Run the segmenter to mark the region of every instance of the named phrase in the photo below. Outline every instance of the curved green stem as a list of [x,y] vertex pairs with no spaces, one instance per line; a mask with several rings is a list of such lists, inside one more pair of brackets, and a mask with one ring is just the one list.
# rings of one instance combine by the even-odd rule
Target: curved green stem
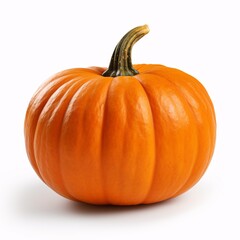
[[112,56],[111,59],[109,67],[102,75],[107,77],[112,76],[110,77],[123,76],[132,76],[138,74],[138,71],[134,69],[132,64],[131,57],[131,53],[133,45],[140,39],[149,32],[149,29],[147,25],[143,25],[135,28],[131,30],[126,34],[124,36],[116,46]]

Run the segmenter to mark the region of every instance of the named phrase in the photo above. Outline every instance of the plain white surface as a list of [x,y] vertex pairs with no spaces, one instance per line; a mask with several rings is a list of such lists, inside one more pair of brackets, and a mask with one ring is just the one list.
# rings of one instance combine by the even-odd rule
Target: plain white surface
[[[239,144],[240,126],[240,93],[240,66],[239,1],[230,0],[186,1],[150,1],[112,1],[108,0],[94,1],[0,1],[0,69],[1,83],[0,104],[1,114],[0,132],[1,150],[0,187],[1,191],[0,204],[0,239],[9,239],[91,239],[220,239],[240,239],[239,220],[240,208],[239,204],[240,200],[239,188],[240,178],[239,170],[240,164]],[[71,67],[107,66],[116,43],[129,29],[148,23],[151,32],[138,42],[133,48],[133,63],[157,63],[182,69],[199,79],[207,89],[215,105],[218,127],[215,153],[210,166],[203,178],[194,188],[176,199],[153,205],[133,207],[99,207],[71,202],[59,196],[41,182],[29,164],[25,151],[23,132],[23,121],[28,102],[39,85],[54,73]]]

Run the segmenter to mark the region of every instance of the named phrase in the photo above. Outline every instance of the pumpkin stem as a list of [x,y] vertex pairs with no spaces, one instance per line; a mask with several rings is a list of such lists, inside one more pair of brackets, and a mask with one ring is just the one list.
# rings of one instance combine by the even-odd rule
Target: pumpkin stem
[[131,57],[131,51],[134,44],[145,35],[149,32],[149,29],[147,25],[143,25],[135,28],[126,33],[120,41],[115,48],[115,49],[112,56],[109,67],[102,75],[107,77],[112,76],[110,77],[123,76],[133,76],[139,73],[136,69],[133,68]]

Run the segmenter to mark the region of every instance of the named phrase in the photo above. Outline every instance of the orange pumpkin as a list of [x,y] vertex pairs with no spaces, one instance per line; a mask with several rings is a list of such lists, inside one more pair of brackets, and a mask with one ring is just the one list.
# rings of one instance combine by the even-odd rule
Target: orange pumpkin
[[124,36],[115,49],[108,69],[96,67],[71,69],[60,72],[51,78],[40,87],[33,97],[28,107],[25,120],[25,139],[28,156],[33,167],[41,179],[50,187],[58,193],[70,199],[96,204],[131,205],[154,203],[174,197],[188,190],[201,178],[209,164],[214,150],[216,130],[216,124],[214,108],[209,96],[204,87],[193,77],[179,70],[156,64],[147,64],[131,65],[131,51],[133,44],[149,31],[148,27],[144,25],[133,29]]

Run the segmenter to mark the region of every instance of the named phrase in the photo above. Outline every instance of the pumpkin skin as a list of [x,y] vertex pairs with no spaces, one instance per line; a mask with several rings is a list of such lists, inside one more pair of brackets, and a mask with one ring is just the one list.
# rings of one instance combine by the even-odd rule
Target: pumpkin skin
[[210,162],[214,151],[216,132],[216,122],[213,104],[207,92],[200,82],[193,77],[179,70],[156,64],[140,64],[133,67],[139,72],[133,76],[125,76],[107,77],[102,75],[106,69],[97,67],[69,69],[56,74],[41,86],[30,101],[26,114],[25,123],[25,139],[27,154],[34,169],[39,176],[48,186],[61,195],[70,199],[95,204],[132,205],[154,203],[175,197],[191,188],[202,177]]

